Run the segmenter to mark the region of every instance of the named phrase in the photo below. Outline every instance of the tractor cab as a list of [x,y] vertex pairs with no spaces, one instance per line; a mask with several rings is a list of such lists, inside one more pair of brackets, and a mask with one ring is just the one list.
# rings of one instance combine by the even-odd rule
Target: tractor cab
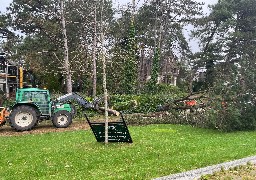
[[50,96],[49,91],[45,89],[33,88],[23,88],[21,89],[17,89],[16,96],[16,104],[25,104],[30,105],[34,107],[39,110],[42,116],[51,116],[51,100]]

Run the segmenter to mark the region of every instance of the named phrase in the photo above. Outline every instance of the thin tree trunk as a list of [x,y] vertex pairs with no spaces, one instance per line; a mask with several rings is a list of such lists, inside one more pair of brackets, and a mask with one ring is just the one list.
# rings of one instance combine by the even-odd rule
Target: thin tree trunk
[[104,103],[105,107],[104,105],[105,111],[105,144],[108,144],[108,110],[107,112],[108,107],[108,103],[107,101],[108,95],[106,83],[106,66],[105,53],[104,44],[105,40],[104,36],[103,19],[104,2],[104,0],[103,0],[101,8],[101,47],[102,55],[103,71],[103,82],[104,98]]
[[68,42],[66,28],[66,22],[64,12],[64,5],[63,0],[61,0],[61,11],[62,27],[63,36],[64,46],[64,67],[66,79],[66,87],[67,93],[71,93],[72,91],[72,77],[70,68],[69,59],[69,55]]
[[137,88],[141,90],[143,88],[144,82],[144,48],[142,48],[141,51],[141,56],[139,64],[139,69],[138,67],[139,71],[138,74],[139,74],[138,76],[139,88]]
[[93,97],[95,97],[97,92],[97,69],[96,54],[97,33],[97,23],[96,10],[96,6],[95,4],[94,17],[94,30],[93,45],[93,76],[92,74],[93,80]]

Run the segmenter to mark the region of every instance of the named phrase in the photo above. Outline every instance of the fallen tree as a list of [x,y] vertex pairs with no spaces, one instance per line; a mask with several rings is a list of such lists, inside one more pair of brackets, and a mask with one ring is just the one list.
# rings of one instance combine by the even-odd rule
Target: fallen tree
[[159,107],[159,111],[167,111],[172,109],[177,110],[183,110],[192,109],[203,108],[208,106],[208,103],[210,99],[208,96],[203,93],[193,93],[181,98],[173,100],[173,101],[160,106]]

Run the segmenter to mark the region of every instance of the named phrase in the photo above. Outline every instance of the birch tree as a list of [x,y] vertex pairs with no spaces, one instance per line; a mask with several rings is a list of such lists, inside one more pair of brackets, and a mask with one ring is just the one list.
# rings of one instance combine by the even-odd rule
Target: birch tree
[[94,10],[94,25],[93,23],[94,28],[93,43],[93,51],[92,55],[93,63],[93,71],[92,75],[93,89],[93,94],[92,92],[93,97],[95,97],[97,93],[97,62],[96,60],[97,56],[96,58],[97,38],[97,7],[95,3]]
[[68,42],[66,26],[65,13],[64,8],[64,4],[63,0],[61,0],[61,13],[62,29],[63,34],[64,50],[64,70],[66,78],[66,85],[67,93],[71,93],[72,91],[72,76],[70,67],[69,56]]
[[104,26],[105,24],[103,20],[104,4],[104,0],[101,6],[101,18],[100,22],[101,26],[101,46],[102,60],[102,64],[103,74],[102,72],[103,78],[103,83],[104,99],[105,117],[105,144],[109,143],[108,142],[108,110],[107,112],[108,107],[108,103],[107,98],[108,100],[107,84],[106,67],[105,50],[104,43],[105,45],[105,28]]

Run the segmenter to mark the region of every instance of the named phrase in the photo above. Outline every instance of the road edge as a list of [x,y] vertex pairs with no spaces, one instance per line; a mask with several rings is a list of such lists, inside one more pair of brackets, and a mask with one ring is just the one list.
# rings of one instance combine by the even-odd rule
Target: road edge
[[215,172],[221,171],[222,169],[227,170],[230,168],[237,167],[235,166],[245,165],[248,163],[256,164],[256,156],[251,156],[249,157],[248,157],[236,160],[223,163],[215,165],[209,166],[202,168],[197,169],[184,172],[170,175],[157,178],[153,179],[156,180],[192,180],[200,178],[203,175],[209,174],[213,174]]

